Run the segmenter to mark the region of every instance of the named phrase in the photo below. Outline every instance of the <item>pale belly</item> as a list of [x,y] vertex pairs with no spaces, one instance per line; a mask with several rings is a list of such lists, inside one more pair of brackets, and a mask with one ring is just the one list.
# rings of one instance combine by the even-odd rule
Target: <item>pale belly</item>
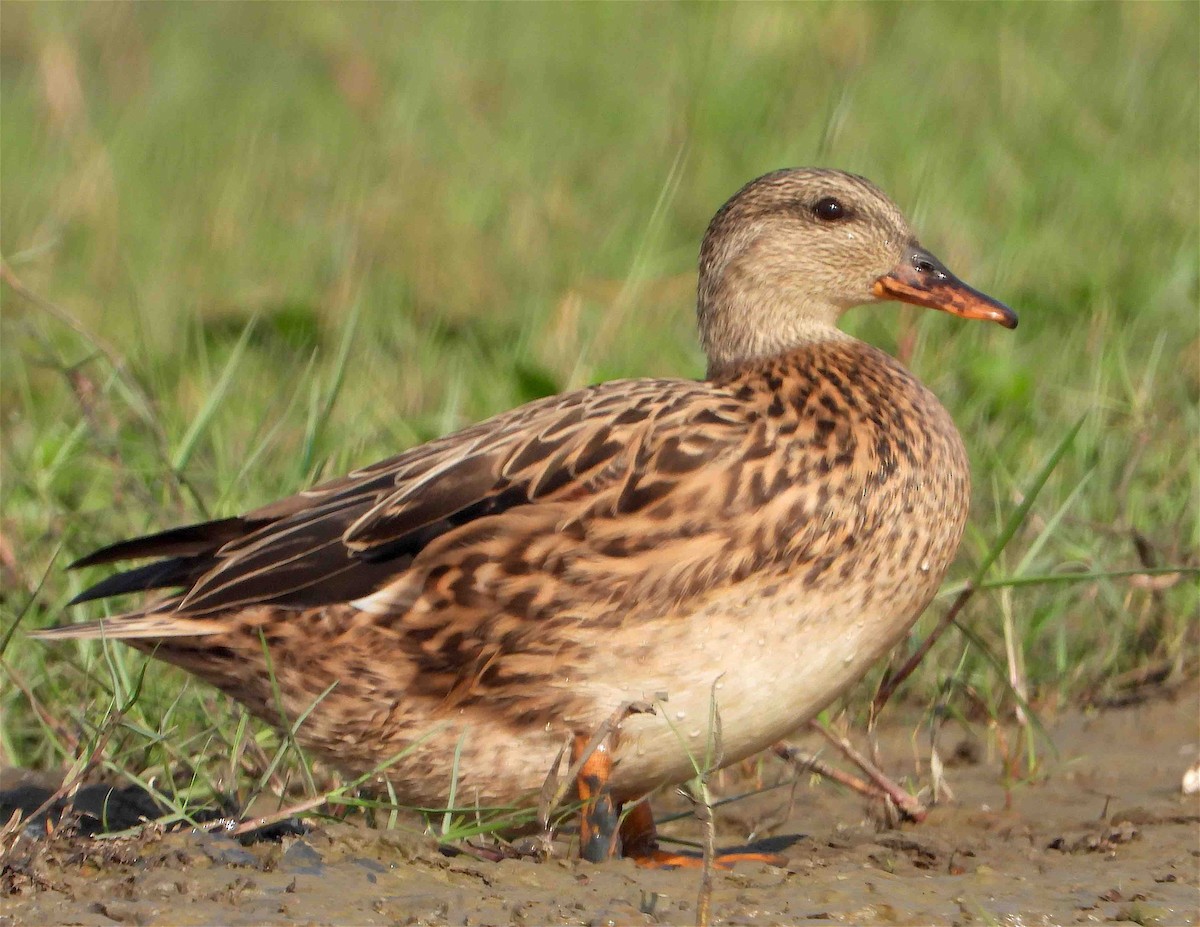
[[[573,719],[522,734],[496,729],[493,719],[472,716],[468,709],[445,734],[458,750],[459,793],[485,804],[508,804],[541,790],[560,750],[575,732],[595,730],[626,703],[642,702],[653,706],[654,712],[627,715],[620,723],[612,782],[618,800],[634,799],[662,785],[687,781],[715,755],[714,712],[720,717],[722,767],[765,749],[811,718],[854,683],[905,634],[936,589],[943,568],[897,579],[895,594],[872,596],[868,605],[859,591],[835,590],[814,601],[813,589],[782,588],[767,596],[751,588],[712,602],[700,613],[616,633],[605,655],[590,662],[586,679],[558,678],[544,684],[585,696],[594,709],[588,719]],[[570,760],[569,748],[558,773],[564,774]]]
[[694,764],[714,755],[714,712],[720,719],[722,765],[730,764],[769,747],[812,717],[861,678],[877,660],[903,637],[928,597],[922,589],[920,601],[880,603],[866,608],[851,591],[816,605],[811,594],[785,590],[770,598],[716,602],[673,634],[656,637],[655,673],[633,673],[642,691],[618,688],[621,695],[653,701],[656,713],[631,716],[623,723],[614,772],[614,787],[623,795],[641,794],[665,782],[679,782],[694,775]]

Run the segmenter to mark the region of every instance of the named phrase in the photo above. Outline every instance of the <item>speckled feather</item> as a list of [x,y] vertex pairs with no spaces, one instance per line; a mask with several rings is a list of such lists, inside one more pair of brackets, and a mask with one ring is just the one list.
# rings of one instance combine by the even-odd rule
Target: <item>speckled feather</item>
[[[345,770],[363,772],[414,746],[386,772],[402,801],[444,804],[458,750],[458,796],[489,805],[515,802],[539,790],[565,738],[597,728],[624,700],[652,700],[660,712],[631,718],[621,728],[613,785],[620,800],[693,774],[686,743],[702,746],[711,698],[722,712],[727,763],[766,747],[824,706],[903,636],[934,594],[957,549],[969,506],[969,474],[960,437],[940,403],[893,359],[832,327],[844,307],[875,299],[869,287],[916,243],[896,208],[867,181],[837,172],[808,170],[774,173],[744,188],[715,216],[701,252],[699,315],[711,371],[707,381],[627,379],[541,400],[246,515],[113,545],[81,563],[150,556],[166,559],[103,581],[79,599],[173,586],[183,591],[129,616],[42,632],[47,637],[119,637],[227,691],[269,722],[287,724],[306,711],[297,739]],[[812,214],[812,203],[832,191],[848,204],[859,234],[832,238]]]

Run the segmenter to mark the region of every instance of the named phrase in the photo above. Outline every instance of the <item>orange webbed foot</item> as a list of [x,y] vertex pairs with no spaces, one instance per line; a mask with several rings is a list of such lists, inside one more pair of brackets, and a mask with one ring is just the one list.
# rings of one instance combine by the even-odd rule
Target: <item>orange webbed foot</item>
[[[584,735],[577,735],[574,745],[574,761],[579,764],[576,780],[577,793],[582,803],[580,827],[580,856],[590,862],[602,862],[620,855],[634,860],[640,868],[704,868],[704,858],[693,854],[668,852],[659,848],[656,829],[649,804],[643,801],[633,806],[621,819],[621,805],[614,801],[609,784],[613,767],[611,745],[607,737],[598,743]],[[781,867],[786,865],[786,859],[778,854],[763,852],[718,853],[712,860],[713,868],[727,870],[741,862],[763,863]]]
[[[624,857],[633,859],[638,866],[644,868],[704,868],[704,858],[693,854],[669,852],[661,849],[658,845],[656,830],[651,809],[647,802],[641,802],[630,809],[621,825],[620,832]],[[718,853],[711,862],[715,869],[728,870],[738,863],[745,862],[763,863],[781,867],[786,866],[786,858],[777,854],[761,852]]]

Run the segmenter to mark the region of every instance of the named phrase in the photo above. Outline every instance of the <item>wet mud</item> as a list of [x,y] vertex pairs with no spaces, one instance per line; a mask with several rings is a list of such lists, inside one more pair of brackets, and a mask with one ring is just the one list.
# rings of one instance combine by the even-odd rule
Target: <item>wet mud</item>
[[[787,868],[755,864],[716,874],[710,898],[714,924],[1069,924],[1078,923],[1197,924],[1200,918],[1200,795],[1183,795],[1180,780],[1200,747],[1200,690],[1193,683],[1167,698],[1097,714],[1066,713],[1048,723],[1056,757],[1045,747],[1034,776],[1007,777],[995,744],[948,728],[938,738],[954,799],[937,804],[923,823],[882,830],[864,800],[837,786],[800,777],[794,785],[719,807],[717,821],[722,844],[744,842],[748,834],[769,835],[785,848]],[[217,833],[149,833],[121,840],[20,838],[4,859],[0,924],[463,924],[695,924],[701,875],[695,870],[645,871],[624,860],[596,867],[571,858],[565,841],[548,861],[445,856],[431,839],[412,832],[372,830],[360,825],[316,823],[306,833],[246,846]],[[896,725],[880,738],[890,773],[927,780],[928,740],[921,729]],[[771,782],[797,778],[773,759],[758,770],[726,772],[720,791],[737,794],[757,774]],[[664,833],[695,838],[699,827],[690,817],[664,826]],[[660,816],[672,810],[671,795],[655,803]]]

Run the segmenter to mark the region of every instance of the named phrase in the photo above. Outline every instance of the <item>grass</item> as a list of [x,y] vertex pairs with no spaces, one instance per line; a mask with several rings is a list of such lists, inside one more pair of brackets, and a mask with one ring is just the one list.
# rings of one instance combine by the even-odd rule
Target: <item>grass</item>
[[[1200,341],[1197,307],[1198,7],[1158,4],[496,6],[6,5],[0,35],[4,119],[0,132],[0,249],[6,265],[1,356],[2,764],[58,769],[104,739],[106,769],[148,779],[183,811],[206,792],[246,796],[256,779],[283,793],[305,777],[305,763],[273,760],[279,741],[220,696],[117,645],[40,646],[20,630],[62,621],[65,602],[91,578],[62,570],[71,559],[116,538],[254,506],[537,396],[617,376],[701,374],[691,312],[696,246],[712,211],[745,180],[784,164],[823,163],[866,173],[897,198],[930,248],[967,279],[1022,313],[1017,333],[897,307],[855,310],[847,328],[903,358],[952,410],[973,459],[974,516],[945,596],[978,571],[1066,432],[1083,422],[958,621],[970,634],[943,639],[901,691],[911,698],[1012,714],[1011,680],[1034,706],[1112,698],[1137,681],[1195,671],[1198,622],[1196,576],[1154,573],[1198,564]],[[870,684],[849,696],[852,708],[869,704]],[[933,627],[947,597],[918,626]]]

